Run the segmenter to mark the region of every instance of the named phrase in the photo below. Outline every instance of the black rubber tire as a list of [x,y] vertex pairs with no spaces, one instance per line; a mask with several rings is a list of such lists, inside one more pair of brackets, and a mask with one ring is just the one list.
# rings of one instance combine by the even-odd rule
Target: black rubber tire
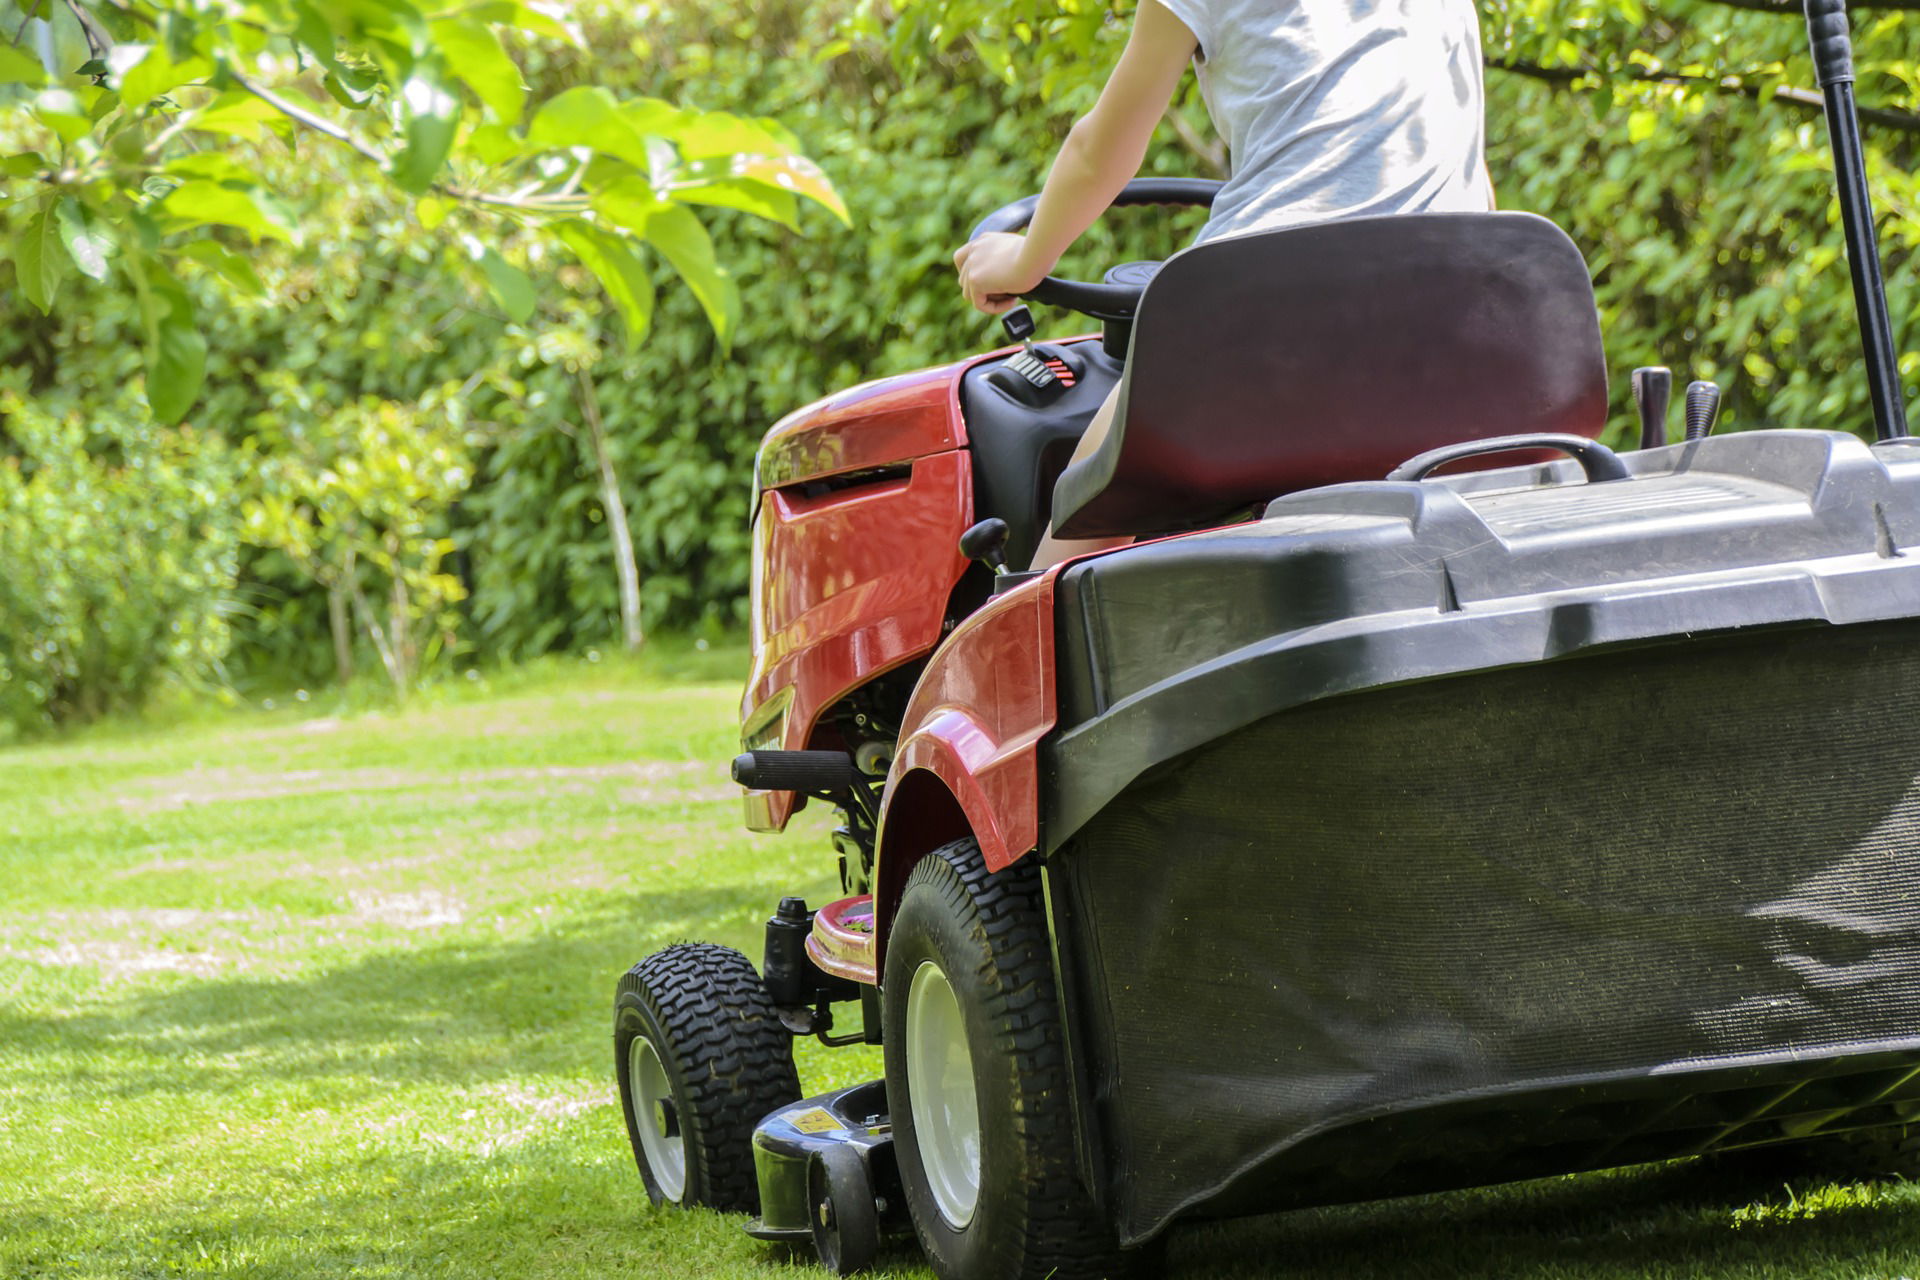
[[[1078,1177],[1068,1066],[1038,868],[1029,862],[989,875],[974,840],[949,844],[920,861],[909,877],[890,935],[883,987],[886,1080],[899,1169],[915,1230],[934,1270],[945,1280],[1100,1280],[1129,1274],[1137,1260],[1119,1250],[1112,1226],[1100,1213]],[[912,977],[927,960],[936,963],[955,991],[971,1052],[981,1131],[981,1184],[977,1206],[965,1227],[954,1229],[943,1216],[928,1184],[915,1131],[906,1045],[907,999]]]
[[834,1145],[819,1150],[808,1164],[808,1188],[812,1235],[818,1260],[829,1273],[836,1276],[854,1275],[871,1268],[878,1254],[880,1243],[878,1212],[871,1181],[864,1160],[850,1145]]
[[[667,948],[640,962],[619,980],[615,1005],[615,1059],[622,1106],[637,1165],[652,1202],[757,1213],[759,1196],[751,1143],[753,1129],[770,1111],[800,1099],[800,1090],[792,1053],[792,1037],[780,1021],[751,962],[736,950],[712,944],[685,944]],[[649,1165],[637,1125],[629,1068],[631,1043],[640,1036],[649,1040],[667,1075],[686,1158],[685,1188],[677,1201],[670,1200]]]

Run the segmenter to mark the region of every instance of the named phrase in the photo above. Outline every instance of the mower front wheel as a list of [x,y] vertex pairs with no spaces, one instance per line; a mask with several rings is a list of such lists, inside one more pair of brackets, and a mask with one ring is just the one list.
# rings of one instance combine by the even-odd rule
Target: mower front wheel
[[768,1113],[800,1098],[790,1033],[782,1025],[751,962],[739,952],[709,943],[668,947],[634,966],[618,983],[615,1013],[615,1066],[627,1131],[646,1190],[654,1203],[756,1212],[759,1198],[751,1144],[754,1127]]
[[1038,869],[1027,862],[991,875],[971,839],[945,846],[922,860],[909,877],[890,935],[883,985],[886,1077],[900,1173],[916,1233],[942,1280],[1100,1280],[1125,1274],[1130,1261],[1079,1178],[1064,1040]]

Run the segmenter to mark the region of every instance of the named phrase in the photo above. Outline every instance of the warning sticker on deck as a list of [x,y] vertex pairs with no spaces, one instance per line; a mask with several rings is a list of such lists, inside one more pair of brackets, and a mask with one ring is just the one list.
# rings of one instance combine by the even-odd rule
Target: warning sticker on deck
[[800,1132],[814,1134],[846,1130],[846,1125],[832,1113],[824,1108],[816,1107],[786,1118],[787,1123]]

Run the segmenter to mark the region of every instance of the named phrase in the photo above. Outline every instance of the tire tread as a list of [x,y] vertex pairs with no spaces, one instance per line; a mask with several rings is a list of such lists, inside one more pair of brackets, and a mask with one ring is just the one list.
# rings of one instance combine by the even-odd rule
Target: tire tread
[[[754,1128],[767,1113],[801,1097],[790,1034],[782,1024],[751,961],[734,949],[704,942],[674,945],[651,955],[623,975],[617,988],[616,1009],[630,997],[648,1006],[669,1044],[656,1046],[691,1103],[681,1118],[688,1159],[687,1202],[726,1211],[758,1212],[759,1194],[751,1143]],[[626,1039],[617,1040],[617,1068],[624,1078]]]
[[969,838],[947,844],[925,857],[909,876],[907,890],[926,882],[981,932],[988,958],[979,975],[987,992],[986,1011],[991,1024],[1002,1029],[1021,1068],[1023,1086],[1014,1120],[1017,1145],[1028,1167],[1019,1182],[1026,1202],[1019,1233],[1007,1230],[991,1242],[997,1276],[1061,1280],[1101,1280],[1128,1274],[1132,1260],[1119,1249],[1114,1232],[1080,1181],[1071,1108],[1066,1102],[1073,1087],[1038,863],[1030,858],[998,872],[988,871],[975,840]]

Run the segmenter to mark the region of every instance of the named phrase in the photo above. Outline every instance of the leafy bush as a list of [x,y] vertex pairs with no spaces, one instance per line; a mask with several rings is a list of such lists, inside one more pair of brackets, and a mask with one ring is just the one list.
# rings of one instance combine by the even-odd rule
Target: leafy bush
[[359,636],[369,640],[396,691],[404,696],[424,663],[455,647],[456,605],[467,595],[461,580],[443,570],[454,543],[445,534],[449,506],[466,488],[470,467],[462,407],[458,397],[443,391],[416,405],[366,396],[339,407],[315,404],[297,380],[279,372],[268,379],[272,394],[245,452],[257,460],[244,507],[244,536],[251,545],[281,554],[291,567],[327,594],[329,624],[340,682],[353,679],[352,653]]
[[8,449],[0,459],[0,737],[140,706],[165,683],[217,684],[228,647],[238,543],[230,496],[235,481],[230,453],[215,440],[189,429],[157,429],[145,423],[139,406],[126,400],[88,417],[48,415],[9,385],[0,386],[0,424]]

